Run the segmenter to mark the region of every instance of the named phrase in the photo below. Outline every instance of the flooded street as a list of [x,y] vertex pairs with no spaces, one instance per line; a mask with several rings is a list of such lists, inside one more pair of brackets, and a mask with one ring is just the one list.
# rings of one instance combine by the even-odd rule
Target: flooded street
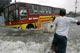
[[78,26],[74,24],[70,26],[70,28],[68,40],[67,53],[80,53],[80,26]]
[[47,50],[47,48],[48,50],[51,44],[51,43],[50,39],[51,40],[53,36],[53,33],[44,33],[40,30],[28,30],[22,31],[24,30],[19,30],[11,28],[8,28],[0,27],[1,31],[0,29],[0,53],[45,53]]
[[[7,28],[0,26],[0,53],[47,53],[47,51],[50,47],[53,37],[53,33],[44,33],[43,31],[39,30],[25,30],[25,31],[12,28]],[[78,26],[74,24],[73,23],[70,27],[69,35],[68,40],[68,42],[67,45],[68,43],[67,48],[67,53],[80,53],[80,26]]]

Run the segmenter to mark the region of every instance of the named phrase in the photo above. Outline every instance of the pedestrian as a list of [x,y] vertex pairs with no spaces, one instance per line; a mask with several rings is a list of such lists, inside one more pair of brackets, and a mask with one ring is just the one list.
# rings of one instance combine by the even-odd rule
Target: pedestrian
[[51,48],[51,51],[55,51],[55,53],[66,53],[67,41],[69,28],[70,23],[74,23],[75,24],[80,25],[80,20],[79,20],[72,18],[64,16],[66,15],[66,12],[64,10],[60,10],[60,17],[57,17],[54,21],[56,24],[56,32],[54,33],[54,37]]

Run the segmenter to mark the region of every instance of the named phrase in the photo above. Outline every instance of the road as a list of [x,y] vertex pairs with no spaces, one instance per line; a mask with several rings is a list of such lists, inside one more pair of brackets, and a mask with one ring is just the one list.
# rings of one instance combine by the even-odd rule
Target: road
[[[6,28],[2,26],[0,26],[0,53],[47,53],[47,51],[50,47],[53,37],[53,33],[45,33],[41,30],[27,30],[23,31],[25,30],[20,30],[12,28]],[[68,42],[67,45],[68,43],[67,48],[67,53],[80,53],[80,26],[74,25],[76,24],[71,24],[70,27],[69,36],[68,38]]]

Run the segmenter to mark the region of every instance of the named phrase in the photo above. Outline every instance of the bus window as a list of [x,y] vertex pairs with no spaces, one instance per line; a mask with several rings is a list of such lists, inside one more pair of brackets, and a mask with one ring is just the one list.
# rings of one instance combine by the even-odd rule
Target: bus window
[[44,12],[44,7],[42,6],[40,6],[40,15],[44,15],[45,11]]
[[17,7],[15,5],[11,5],[10,7],[9,5],[9,9],[10,11],[15,9]]
[[20,7],[19,12],[21,19],[26,19],[27,17],[27,8],[21,8]]
[[34,10],[37,10],[37,7],[39,6],[35,5],[34,6]]
[[9,21],[12,21],[19,20],[18,15],[18,10],[17,9],[15,10],[9,11]]
[[37,5],[37,10],[41,10],[41,6]]
[[56,13],[54,14],[59,14],[60,11],[57,7],[54,12]]
[[21,7],[26,7],[26,4],[24,3],[19,3],[18,6]]
[[48,12],[50,14],[52,14],[52,9],[53,8],[49,7]]
[[13,17],[14,19],[13,15],[14,17],[14,12],[10,11],[9,12],[9,21],[14,21]]
[[32,5],[30,3],[28,6],[29,11],[30,10],[32,10]]
[[18,9],[17,9],[15,10],[14,11],[14,20],[19,20],[20,19],[18,13]]
[[17,5],[11,5],[10,4],[8,13],[9,17],[8,15],[9,19],[8,17],[9,21],[12,21],[19,20],[18,15],[18,10]]

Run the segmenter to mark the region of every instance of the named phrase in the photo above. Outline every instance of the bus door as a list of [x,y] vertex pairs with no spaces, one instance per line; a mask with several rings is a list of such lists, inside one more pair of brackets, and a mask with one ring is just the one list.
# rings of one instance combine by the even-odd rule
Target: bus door
[[20,7],[19,10],[20,20],[27,19],[27,8],[23,7]]

